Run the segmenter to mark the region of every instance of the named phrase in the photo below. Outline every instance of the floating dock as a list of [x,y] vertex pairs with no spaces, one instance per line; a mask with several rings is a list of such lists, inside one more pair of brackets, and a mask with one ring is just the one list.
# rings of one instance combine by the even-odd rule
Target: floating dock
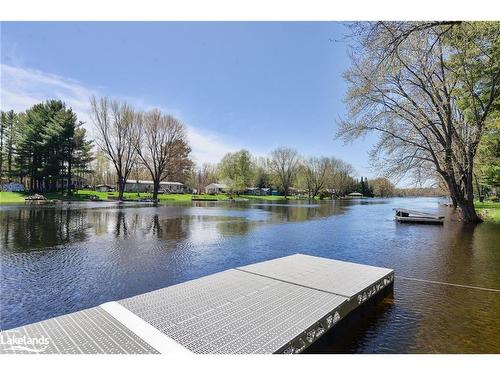
[[394,211],[396,211],[395,217],[396,221],[406,223],[413,223],[434,224],[443,224],[444,220],[444,216],[439,216],[427,213],[401,208],[395,208]]
[[298,254],[236,268],[129,298],[106,303],[99,306],[6,331],[0,333],[0,353],[191,353],[300,353],[337,324],[340,320],[372,298],[393,286],[394,272],[389,269]]

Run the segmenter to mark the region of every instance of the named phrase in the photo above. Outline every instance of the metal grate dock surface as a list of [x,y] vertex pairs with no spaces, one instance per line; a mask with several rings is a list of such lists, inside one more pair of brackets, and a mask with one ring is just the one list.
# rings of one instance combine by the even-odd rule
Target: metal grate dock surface
[[[189,351],[199,353],[300,353],[350,312],[393,282],[393,270],[297,254],[226,271],[90,309],[44,321],[1,333],[2,337],[13,334],[36,335],[45,335],[50,343],[42,352],[47,353],[148,353]],[[0,352],[30,352],[25,350],[0,345]]]
[[[32,353],[55,354],[136,354],[159,353],[155,349],[114,318],[100,306],[61,316],[36,323],[27,325],[0,333],[2,336],[0,348],[0,353]],[[4,344],[16,339],[21,340],[27,338],[35,343],[27,342],[16,342],[12,344]]]

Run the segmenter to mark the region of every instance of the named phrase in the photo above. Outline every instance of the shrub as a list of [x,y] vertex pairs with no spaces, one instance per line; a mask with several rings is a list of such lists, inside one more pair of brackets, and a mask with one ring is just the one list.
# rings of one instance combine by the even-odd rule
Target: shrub
[[319,193],[319,197],[321,200],[325,199],[330,198],[330,194],[326,191],[322,191]]

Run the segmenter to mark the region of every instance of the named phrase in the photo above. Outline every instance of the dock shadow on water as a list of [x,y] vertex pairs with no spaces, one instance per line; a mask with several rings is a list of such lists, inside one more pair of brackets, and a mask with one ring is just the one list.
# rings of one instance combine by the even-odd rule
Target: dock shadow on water
[[[308,352],[348,353],[500,353],[500,327],[498,320],[500,293],[410,280],[403,277],[500,290],[500,226],[488,222],[473,227],[450,219],[451,209],[439,207],[436,199],[423,198],[413,199],[403,198],[307,203],[255,205],[251,202],[198,202],[191,204],[144,205],[80,204],[49,207],[0,206],[0,329],[8,329],[147,292],[224,270],[300,252],[306,254],[395,269],[394,298],[389,296],[360,314],[355,322],[340,322],[350,328],[338,332],[311,348]],[[394,207],[406,207],[420,211],[444,214],[447,221],[441,226],[399,224],[394,221]]]
[[[304,351],[304,354],[333,354],[358,353],[363,351],[362,345],[364,337],[380,330],[383,325],[387,323],[394,309],[394,288],[390,289],[379,295],[374,298],[355,310],[336,325],[335,328],[328,332]],[[409,336],[413,333],[408,330],[407,335]]]

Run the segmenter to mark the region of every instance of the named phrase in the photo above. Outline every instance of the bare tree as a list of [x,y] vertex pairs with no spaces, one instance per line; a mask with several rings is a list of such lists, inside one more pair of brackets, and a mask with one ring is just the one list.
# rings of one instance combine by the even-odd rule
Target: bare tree
[[125,184],[128,177],[136,161],[137,155],[135,146],[137,141],[137,128],[135,125],[136,116],[131,108],[127,103],[123,103],[103,97],[98,100],[93,96],[90,100],[91,108],[91,117],[95,125],[97,132],[96,144],[100,149],[112,163],[116,171],[119,199],[123,200]]
[[354,182],[353,176],[355,171],[352,165],[334,157],[331,157],[329,160],[328,171],[325,186],[329,190],[331,195],[336,194],[334,195],[340,196],[346,194],[352,186]]
[[91,181],[93,186],[100,184],[112,184],[112,180],[116,181],[116,177],[114,176],[114,172],[110,169],[109,158],[100,150],[96,150],[95,157],[92,164],[92,168],[93,172]]
[[[190,150],[187,146],[187,139],[185,127],[180,121],[169,115],[163,115],[159,110],[155,109],[137,116],[138,136],[136,146],[137,153],[142,163],[148,170],[151,176],[153,183],[153,199],[157,199],[160,183],[170,175],[173,175],[175,165],[181,162],[188,158]],[[172,162],[176,159],[176,163]]]
[[296,150],[291,149],[289,148],[281,147],[271,152],[269,163],[270,170],[276,178],[279,186],[282,190],[286,199],[289,194],[289,190],[295,177],[299,163],[299,155]]
[[304,176],[305,184],[308,194],[309,199],[314,199],[325,186],[327,181],[330,163],[329,159],[325,157],[311,157],[303,162],[302,165],[304,172]]
[[201,167],[197,168],[192,172],[194,172],[193,181],[193,186],[196,187],[197,193],[200,194],[202,193],[207,185],[217,182],[217,165],[209,163],[204,163]]
[[373,190],[373,194],[378,197],[389,197],[394,196],[395,192],[395,187],[387,178],[383,177],[379,177],[368,181],[370,185]]
[[499,25],[485,24],[454,23],[438,24],[398,22],[360,23],[354,31],[359,42],[352,56],[352,66],[344,75],[350,86],[347,99],[351,116],[341,122],[338,135],[346,140],[352,139],[371,131],[379,131],[381,138],[371,154],[388,176],[400,176],[410,173],[420,182],[434,177],[437,173],[445,181],[451,196],[461,209],[464,220],[472,222],[480,221],[475,211],[473,201],[473,164],[478,144],[483,133],[485,123],[499,95],[500,71],[498,58],[500,41]]
[[198,177],[199,187],[198,192],[200,192],[204,191],[205,187],[210,184],[213,183],[217,182],[218,177],[217,176],[217,167],[215,164],[209,163],[204,163],[202,167],[198,172]]

